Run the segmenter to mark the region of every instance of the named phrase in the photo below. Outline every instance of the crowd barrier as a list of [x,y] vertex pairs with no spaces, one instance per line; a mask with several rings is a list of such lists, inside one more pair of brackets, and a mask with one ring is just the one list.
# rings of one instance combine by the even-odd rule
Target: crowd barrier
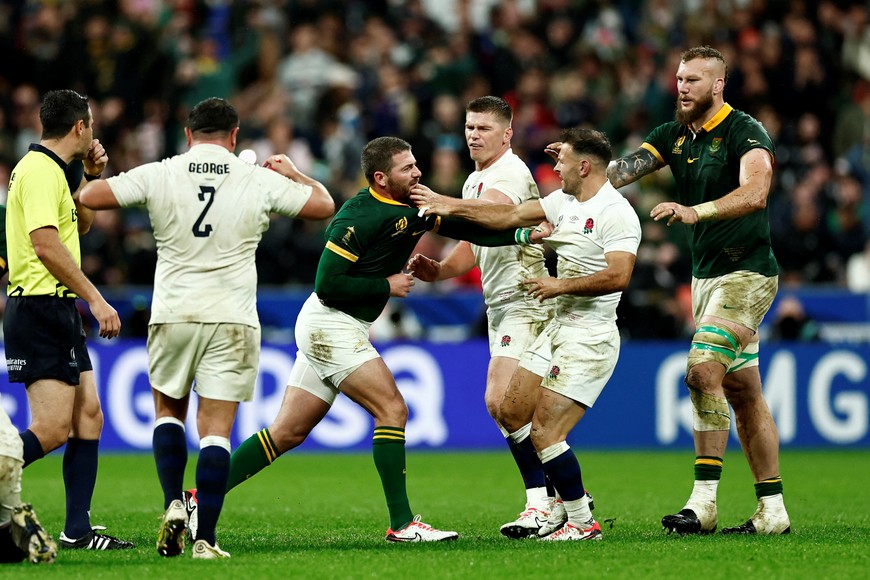
[[[870,346],[809,344],[762,345],[761,364],[764,392],[778,425],[783,447],[870,447],[868,416],[870,396]],[[488,345],[480,339],[457,344],[395,343],[379,345],[379,350],[393,373],[410,409],[406,435],[408,447],[435,449],[477,449],[504,448],[503,438],[486,412],[483,395],[488,357]],[[579,448],[641,449],[691,448],[691,406],[684,382],[687,343],[633,342],[623,344],[617,369],[598,401],[572,433],[570,442]],[[108,451],[150,450],[154,411],[147,376],[147,356],[144,341],[93,342],[91,352],[105,417],[101,448]],[[241,404],[232,437],[234,445],[270,423],[277,412],[296,355],[293,346],[265,343],[262,350],[255,400]],[[361,408],[341,396],[325,419],[302,446],[308,450],[368,450],[374,423]],[[0,377],[2,405],[20,430],[30,422],[23,385],[10,385],[4,368]],[[195,419],[196,400],[193,396],[186,430],[192,448],[197,444]],[[732,447],[737,448],[736,432],[732,431]]]

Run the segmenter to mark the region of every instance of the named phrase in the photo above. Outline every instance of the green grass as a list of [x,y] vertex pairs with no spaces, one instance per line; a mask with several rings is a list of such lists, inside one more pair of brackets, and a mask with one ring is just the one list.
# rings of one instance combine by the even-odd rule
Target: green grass
[[[662,515],[680,508],[691,487],[691,452],[579,452],[587,487],[595,496],[597,520],[616,519],[612,529],[605,525],[603,542],[550,545],[533,541],[512,541],[501,537],[497,529],[521,508],[524,498],[519,479],[508,453],[411,452],[408,457],[409,491],[413,509],[435,526],[460,531],[458,542],[441,545],[391,545],[383,540],[388,521],[376,471],[368,454],[290,454],[228,495],[218,528],[219,543],[233,555],[228,562],[193,562],[188,554],[168,560],[158,557],[153,544],[163,500],[150,455],[103,455],[92,513],[92,523],[108,525],[108,533],[136,542],[136,549],[120,552],[61,552],[54,566],[14,565],[2,568],[0,575],[63,578],[398,578],[641,578],[660,577],[717,578],[870,578],[870,509],[866,491],[870,476],[870,451],[785,451],[782,458],[782,471],[793,533],[786,537],[666,536],[658,525]],[[64,506],[59,453],[30,466],[25,472],[23,498],[33,503],[45,527],[56,537],[62,526]],[[728,454],[719,493],[720,527],[741,524],[756,508],[752,480],[742,454]],[[187,480],[192,485],[195,456],[191,456]]]

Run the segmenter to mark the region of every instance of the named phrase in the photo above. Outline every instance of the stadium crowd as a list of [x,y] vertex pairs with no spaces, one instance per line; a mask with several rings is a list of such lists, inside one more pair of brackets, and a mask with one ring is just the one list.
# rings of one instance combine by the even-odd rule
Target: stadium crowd
[[[262,162],[270,153],[286,153],[302,171],[323,182],[340,205],[364,183],[359,166],[360,149],[371,138],[390,134],[411,142],[423,173],[422,182],[439,192],[456,196],[472,167],[463,136],[464,105],[485,94],[502,95],[514,108],[513,150],[531,166],[543,196],[560,186],[543,146],[556,139],[561,128],[583,125],[605,131],[619,155],[638,146],[651,128],[672,118],[677,90],[673,72],[685,47],[708,44],[722,51],[730,65],[725,101],[755,116],[768,130],[777,148],[775,183],[769,202],[774,250],[782,270],[781,288],[825,285],[865,292],[870,285],[870,30],[867,1],[848,0],[252,0],[234,3],[226,0],[10,0],[0,6],[0,138],[0,200],[4,199],[10,170],[40,134],[38,113],[41,94],[50,89],[72,88],[91,97],[96,131],[110,158],[104,177],[186,150],[182,129],[190,107],[207,96],[226,97],[237,107],[243,124],[238,149],[253,148]],[[623,330],[632,338],[672,338],[689,335],[689,262],[684,227],[667,228],[647,218],[651,206],[670,197],[673,180],[664,171],[623,189],[642,218],[643,236],[633,280],[620,308]],[[133,209],[99,212],[91,233],[82,238],[83,270],[97,286],[152,286],[157,253],[146,213]],[[275,217],[257,252],[258,274],[261,285],[307,285],[313,282],[325,224]],[[449,249],[447,240],[427,233],[418,250],[436,259]],[[424,291],[444,290],[456,282],[440,282]]]

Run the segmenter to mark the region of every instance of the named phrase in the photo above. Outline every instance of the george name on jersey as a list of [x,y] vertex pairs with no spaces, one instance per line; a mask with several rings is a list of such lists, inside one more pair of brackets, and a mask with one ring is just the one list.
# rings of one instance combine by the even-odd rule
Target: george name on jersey
[[202,174],[209,173],[221,175],[229,174],[229,164],[207,163],[195,163],[191,162],[189,165],[189,172],[192,173]]

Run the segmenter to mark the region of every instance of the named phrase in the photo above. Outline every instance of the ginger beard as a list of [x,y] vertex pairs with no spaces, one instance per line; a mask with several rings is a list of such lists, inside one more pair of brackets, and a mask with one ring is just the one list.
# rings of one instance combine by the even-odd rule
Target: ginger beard
[[679,123],[685,126],[690,126],[696,121],[701,119],[713,105],[713,96],[712,91],[696,99],[690,99],[691,106],[686,109],[682,107],[682,99],[678,99],[675,110],[675,120]]

